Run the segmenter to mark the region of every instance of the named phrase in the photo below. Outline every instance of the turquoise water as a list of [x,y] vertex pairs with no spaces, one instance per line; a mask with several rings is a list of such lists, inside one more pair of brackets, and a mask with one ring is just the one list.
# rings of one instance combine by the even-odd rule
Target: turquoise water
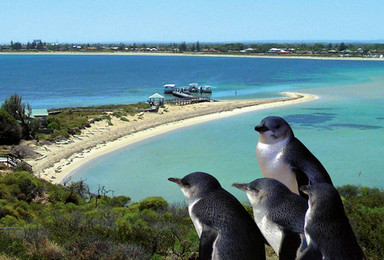
[[[170,201],[182,201],[183,197],[179,189],[173,184],[166,181],[168,177],[181,177],[193,171],[205,171],[217,177],[225,188],[243,201],[247,201],[244,194],[230,186],[235,182],[249,182],[261,176],[254,151],[258,137],[253,128],[264,117],[270,115],[281,115],[290,122],[296,135],[322,162],[329,172],[336,185],[351,184],[384,188],[384,163],[382,158],[384,139],[383,80],[380,87],[373,91],[381,94],[381,98],[356,99],[352,101],[347,97],[350,87],[342,87],[339,91],[342,96],[335,95],[308,103],[263,110],[244,114],[189,127],[149,139],[106,155],[79,168],[74,174],[74,179],[85,179],[93,188],[100,184],[111,188],[118,194],[126,194],[137,200],[150,196],[162,196]],[[334,91],[335,87],[327,89],[313,89],[313,93],[320,95]],[[364,88],[357,88],[353,91],[364,91]]]
[[[77,104],[100,104],[144,101],[150,94],[161,91],[162,85],[166,83],[187,84],[194,81],[213,86],[215,99],[269,97],[278,96],[280,91],[299,91],[320,95],[320,99],[312,102],[257,111],[176,130],[123,148],[92,161],[73,172],[73,180],[85,179],[94,191],[100,185],[113,190],[115,195],[124,194],[136,201],[149,196],[161,196],[172,202],[182,201],[183,197],[178,187],[166,179],[170,177],[181,177],[193,171],[205,171],[216,176],[225,188],[243,201],[247,201],[245,195],[230,185],[234,182],[248,182],[261,176],[254,151],[258,137],[253,128],[267,115],[281,115],[291,124],[296,135],[322,162],[336,185],[352,184],[384,188],[384,163],[382,159],[384,136],[384,62],[263,59],[194,57],[68,56],[20,56],[0,57],[0,78],[1,98],[15,92],[20,93],[25,99],[36,107],[73,106]],[[35,85],[35,81],[40,84],[39,88],[25,87]],[[35,72],[24,72],[27,68]]]
[[332,84],[341,85],[361,83],[369,80],[369,76],[377,74],[383,71],[384,63],[371,61],[335,61],[292,59],[274,59],[226,57],[123,56],[92,55],[0,55],[0,101],[16,92],[34,108],[51,108],[77,106],[145,102],[149,96],[156,92],[162,93],[162,86],[167,83],[174,83],[180,86],[187,85],[192,82],[211,85],[213,89],[213,98],[219,99],[269,97],[277,96],[280,91],[324,86]]

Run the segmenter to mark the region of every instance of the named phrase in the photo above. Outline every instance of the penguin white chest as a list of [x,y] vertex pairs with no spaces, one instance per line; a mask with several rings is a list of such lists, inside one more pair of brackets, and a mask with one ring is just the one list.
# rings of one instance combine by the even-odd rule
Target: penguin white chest
[[307,232],[307,228],[308,224],[312,221],[312,212],[310,203],[308,203],[308,209],[305,215],[305,219],[304,230],[306,241],[308,245],[311,243],[312,243],[310,236]]
[[195,200],[195,201],[189,204],[188,208],[189,214],[197,232],[200,239],[202,232],[202,225],[198,218],[193,214],[193,206],[200,200]]
[[260,230],[265,238],[276,253],[277,254],[279,254],[281,241],[282,239],[283,234],[281,230],[276,223],[274,223],[267,218],[265,214],[259,211],[255,210],[254,209],[254,213],[255,221]]
[[284,152],[283,148],[286,144],[285,140],[279,142],[274,144],[270,144],[258,143],[256,147],[256,154],[259,165],[262,173],[264,177],[277,179],[284,184],[293,192],[298,194],[298,190],[296,178],[294,172],[291,171],[290,166],[284,159]]

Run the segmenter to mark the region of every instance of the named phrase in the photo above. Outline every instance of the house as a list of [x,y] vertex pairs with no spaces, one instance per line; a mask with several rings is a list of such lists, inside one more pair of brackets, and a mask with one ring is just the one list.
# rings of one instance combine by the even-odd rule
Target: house
[[272,48],[267,52],[270,53],[279,53],[281,50],[282,49],[276,48]]
[[35,118],[40,120],[41,126],[46,127],[47,123],[47,118],[49,114],[47,109],[33,109],[30,117],[33,119]]
[[254,52],[254,49],[252,48],[248,48],[246,49],[240,50],[241,53],[249,53]]

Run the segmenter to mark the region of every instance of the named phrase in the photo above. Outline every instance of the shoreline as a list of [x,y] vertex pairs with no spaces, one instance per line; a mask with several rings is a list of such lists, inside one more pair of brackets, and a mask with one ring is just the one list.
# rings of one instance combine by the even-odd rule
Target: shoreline
[[314,95],[301,93],[283,92],[286,97],[270,99],[222,101],[205,103],[200,103],[183,106],[169,106],[160,110],[156,113],[145,112],[146,113],[133,116],[128,123],[116,118],[112,120],[113,125],[109,126],[103,121],[95,123],[89,128],[83,130],[81,135],[71,137],[67,142],[54,143],[50,145],[36,146],[33,149],[42,156],[34,160],[26,160],[31,165],[36,176],[56,184],[61,182],[69,177],[74,170],[98,157],[119,149],[149,138],[186,127],[215,120],[263,109],[294,104],[311,101],[320,98]]
[[273,55],[247,55],[239,54],[241,55],[219,54],[214,54],[210,53],[206,54],[202,53],[157,53],[135,52],[77,52],[72,52],[17,52],[13,53],[9,52],[0,52],[0,55],[58,55],[56,56],[76,55],[80,56],[84,55],[105,56],[166,56],[205,57],[211,57],[240,58],[260,58],[283,59],[301,59],[316,60],[355,61],[384,61],[384,58],[374,58],[352,57],[338,57],[316,56],[301,56],[297,55],[287,56],[281,55],[277,56]]

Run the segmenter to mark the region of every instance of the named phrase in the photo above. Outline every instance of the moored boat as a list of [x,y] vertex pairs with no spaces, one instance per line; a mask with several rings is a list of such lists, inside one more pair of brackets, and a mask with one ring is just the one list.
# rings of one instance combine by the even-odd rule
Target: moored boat
[[199,90],[198,83],[190,83],[189,86],[188,90],[193,93],[196,92],[200,91]]
[[164,93],[167,94],[172,94],[175,89],[176,85],[174,84],[165,84],[164,87]]
[[212,93],[212,90],[210,86],[208,85],[203,86],[199,87],[199,92],[202,93]]

